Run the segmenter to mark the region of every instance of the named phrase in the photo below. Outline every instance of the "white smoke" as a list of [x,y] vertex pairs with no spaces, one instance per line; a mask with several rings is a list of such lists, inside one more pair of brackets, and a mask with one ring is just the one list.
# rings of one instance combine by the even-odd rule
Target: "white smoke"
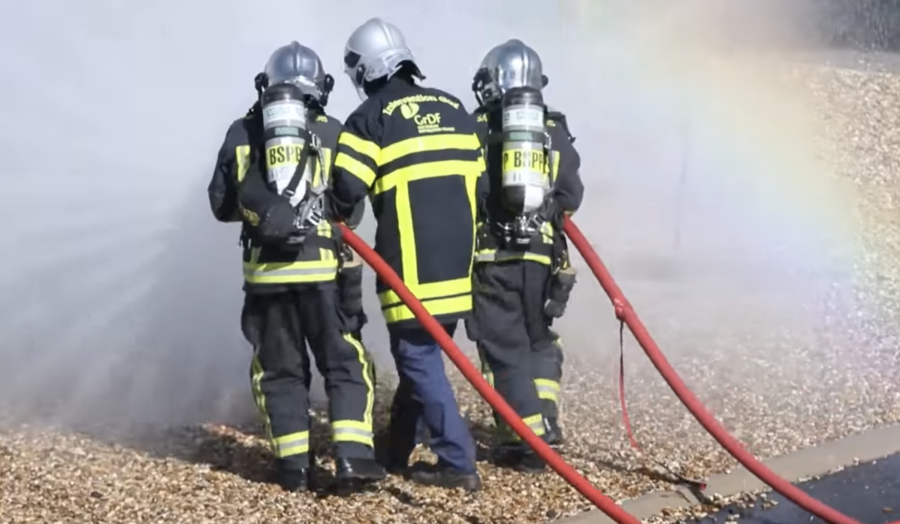
[[[741,200],[755,176],[742,159],[729,156],[713,122],[691,121],[690,152],[686,153],[685,122],[692,109],[684,87],[652,74],[671,57],[674,68],[702,39],[695,37],[714,24],[652,1],[552,2],[513,0],[436,2],[347,0],[335,4],[288,1],[209,0],[144,2],[36,0],[0,6],[4,112],[0,150],[6,168],[0,198],[5,220],[2,236],[5,256],[0,264],[0,368],[6,371],[0,386],[1,411],[78,422],[179,422],[231,416],[234,403],[246,402],[248,350],[237,327],[242,299],[236,226],[216,223],[209,212],[205,191],[225,129],[254,101],[253,79],[273,49],[294,39],[317,50],[337,82],[329,112],[342,119],[360,102],[341,70],[343,45],[351,30],[371,16],[380,16],[402,28],[430,85],[449,90],[472,107],[471,77],[489,47],[510,38],[520,38],[541,52],[550,81],[546,99],[567,115],[582,156],[586,196],[578,221],[631,285],[652,284],[641,296],[645,304],[670,292],[658,279],[684,282],[720,271],[704,298],[712,309],[722,280],[742,273],[730,265],[753,243],[771,239],[779,224],[761,224]],[[563,332],[577,353],[580,340],[590,341],[600,305],[598,290],[587,283],[578,292]],[[367,341],[381,362],[386,363],[385,332],[372,287],[366,289]],[[815,246],[786,257],[771,249],[764,266],[778,269],[785,260],[819,252]],[[686,189],[680,187],[685,154],[691,174]],[[361,233],[371,240],[373,226],[370,216]],[[800,232],[784,241],[796,251]],[[680,221],[680,253],[672,245]]]

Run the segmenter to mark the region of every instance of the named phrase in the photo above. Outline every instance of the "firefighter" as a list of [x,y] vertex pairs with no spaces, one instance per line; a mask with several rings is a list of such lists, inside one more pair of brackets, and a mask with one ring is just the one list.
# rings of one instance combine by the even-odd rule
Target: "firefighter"
[[[560,338],[550,329],[554,319],[562,316],[575,278],[561,230],[562,213],[574,213],[582,203],[583,187],[579,173],[580,161],[563,114],[546,108],[541,92],[547,83],[539,54],[519,40],[511,40],[493,48],[484,59],[475,76],[472,87],[479,105],[475,112],[485,149],[490,190],[480,210],[474,276],[474,315],[466,326],[470,339],[476,342],[486,377],[537,435],[553,446],[562,443],[562,433],[558,423],[558,406],[563,359]],[[546,465],[495,415],[500,436],[500,461],[528,473],[542,471]]]
[[[349,116],[340,137],[334,170],[333,199],[342,217],[368,194],[377,220],[375,249],[452,337],[459,321],[470,313],[476,186],[485,171],[474,119],[457,98],[443,91],[418,85],[423,76],[399,29],[376,17],[359,26],[348,39],[344,54],[345,70],[364,102]],[[387,470],[401,472],[420,484],[476,491],[482,484],[475,466],[475,443],[459,410],[445,371],[440,347],[390,288],[378,281],[377,292],[389,331],[391,348],[400,380],[393,400]],[[416,437],[416,422],[421,415],[428,430],[431,448],[440,459],[434,468],[419,463],[407,468]]]
[[[310,368],[307,344],[326,383],[338,488],[350,489],[362,482],[384,479],[385,472],[374,458],[372,416],[374,397],[374,374],[372,360],[355,333],[360,326],[341,310],[337,280],[341,267],[343,246],[327,202],[330,168],[342,125],[323,111],[334,80],[324,73],[319,56],[311,49],[294,41],[276,50],[255,82],[259,98],[245,117],[233,122],[226,135],[209,188],[210,207],[218,221],[241,221],[245,296],[241,322],[244,336],[253,347],[250,383],[275,455],[275,472],[278,483],[287,491],[303,491],[313,487],[315,462],[309,452],[309,398]],[[347,215],[360,220],[363,210],[357,208]]]

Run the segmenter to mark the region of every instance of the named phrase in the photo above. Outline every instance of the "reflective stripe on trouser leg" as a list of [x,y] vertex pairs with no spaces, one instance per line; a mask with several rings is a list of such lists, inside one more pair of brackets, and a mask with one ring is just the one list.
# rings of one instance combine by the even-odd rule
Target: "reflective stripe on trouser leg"
[[284,458],[309,453],[309,431],[296,432],[281,436],[274,437],[270,418],[266,406],[266,397],[261,386],[265,373],[255,351],[251,363],[251,387],[256,405],[264,424],[266,435],[273,453],[278,458]]
[[347,420],[337,420],[332,423],[332,440],[335,442],[352,442],[362,444],[371,448],[374,444],[372,426],[362,422]]
[[[522,441],[521,437],[501,419],[495,415],[497,422],[497,431],[502,441],[507,442],[517,442]],[[544,435],[546,431],[542,414],[538,414],[527,417],[525,417],[521,420],[539,437]]]
[[[354,450],[352,444],[358,444],[368,448],[363,454],[368,458],[374,445],[373,415],[375,388],[375,382],[374,371],[371,359],[363,344],[350,334],[344,334],[341,338],[342,343],[347,344],[352,348],[355,358],[352,364],[353,369],[343,370],[351,376],[360,376],[365,386],[365,394],[360,411],[361,419],[356,419],[357,413],[338,412],[339,408],[342,412],[353,402],[345,402],[341,408],[333,402],[331,416],[332,441],[340,448],[347,448],[337,454],[344,456],[360,456],[359,450]],[[349,359],[343,364],[350,365]],[[351,446],[342,446],[342,444],[351,444]]]
[[[544,433],[542,417],[532,418],[536,415],[542,415],[542,404],[533,383],[535,377],[534,354],[532,350],[522,299],[524,276],[524,262],[514,262],[499,264],[480,264],[475,276],[475,306],[473,318],[476,342],[483,364],[483,372],[492,374],[492,386],[510,405],[523,420],[535,421],[531,428],[540,436]],[[501,441],[519,440],[495,412],[497,433]]]
[[[498,436],[502,442],[518,442],[522,440],[520,436],[501,418],[495,410],[493,416],[495,422],[496,430]],[[522,419],[525,424],[539,437],[544,435],[546,431],[542,414],[536,414]],[[494,387],[494,377],[492,372],[482,358],[482,364],[483,374],[492,387]],[[539,389],[537,397],[541,398]]]
[[555,419],[559,417],[559,406],[561,395],[560,381],[562,376],[562,366],[564,360],[562,342],[559,336],[555,335],[552,342],[543,350],[548,359],[542,359],[538,367],[538,374],[535,380],[535,386],[543,405],[542,410],[546,418]]
[[[489,384],[494,389],[494,377],[486,360],[483,351],[479,347],[478,352],[481,365],[481,373],[483,377]],[[495,425],[495,431],[499,432],[501,427],[504,423],[502,419],[497,412],[492,410],[492,415]]]
[[273,438],[273,451],[277,458],[283,458],[301,454],[305,454],[309,452],[309,431],[304,431]]
[[481,373],[484,379],[493,387],[494,387],[493,375],[484,357],[483,351],[480,349],[478,349],[479,358],[481,365]]
[[[495,423],[495,431],[502,442],[517,442],[522,440],[521,437],[511,429],[495,410],[493,416]],[[546,431],[542,414],[536,414],[522,419],[529,428],[538,436],[543,436]],[[489,384],[494,388],[494,376],[489,367],[485,359],[481,350],[479,350],[479,354],[482,366],[482,375]],[[540,393],[538,390],[538,395],[540,399]]]
[[538,395],[539,399],[550,401],[554,403],[559,403],[560,383],[546,379],[535,379],[534,382]]
[[274,440],[272,433],[271,422],[266,409],[266,399],[261,387],[261,383],[265,373],[259,361],[256,348],[251,361],[251,388],[255,403],[264,425],[264,430],[267,438],[274,450]]

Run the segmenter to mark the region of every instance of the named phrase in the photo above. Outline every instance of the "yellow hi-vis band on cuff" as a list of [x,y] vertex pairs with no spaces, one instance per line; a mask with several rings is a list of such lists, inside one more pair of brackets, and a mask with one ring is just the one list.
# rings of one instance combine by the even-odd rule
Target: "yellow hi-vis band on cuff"
[[374,447],[374,435],[372,425],[362,422],[350,420],[340,420],[331,422],[332,430],[332,442],[353,442],[362,444],[370,447]]
[[556,403],[559,399],[560,389],[560,383],[547,379],[535,379],[534,382],[539,399],[551,401]]
[[[522,419],[525,424],[539,437],[544,435],[546,431],[543,420],[543,416],[539,414],[531,416]],[[505,423],[501,421],[498,425],[498,430],[504,438],[515,442],[522,441],[521,437],[517,434]]]
[[309,431],[304,431],[273,438],[273,451],[277,458],[281,458],[308,453],[309,449]]

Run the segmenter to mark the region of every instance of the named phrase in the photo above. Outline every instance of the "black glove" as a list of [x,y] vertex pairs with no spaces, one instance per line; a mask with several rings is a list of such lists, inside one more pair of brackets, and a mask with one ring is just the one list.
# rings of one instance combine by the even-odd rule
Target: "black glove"
[[552,276],[549,284],[549,288],[544,306],[545,314],[550,318],[561,318],[565,312],[567,304],[569,300],[571,292],[575,285],[576,281],[577,272],[574,267],[569,266],[560,269]]
[[338,275],[339,301],[339,307],[347,323],[346,330],[352,333],[359,333],[367,321],[362,302],[363,293],[362,288],[363,267],[361,259],[347,246],[343,246],[342,253],[343,263]]

